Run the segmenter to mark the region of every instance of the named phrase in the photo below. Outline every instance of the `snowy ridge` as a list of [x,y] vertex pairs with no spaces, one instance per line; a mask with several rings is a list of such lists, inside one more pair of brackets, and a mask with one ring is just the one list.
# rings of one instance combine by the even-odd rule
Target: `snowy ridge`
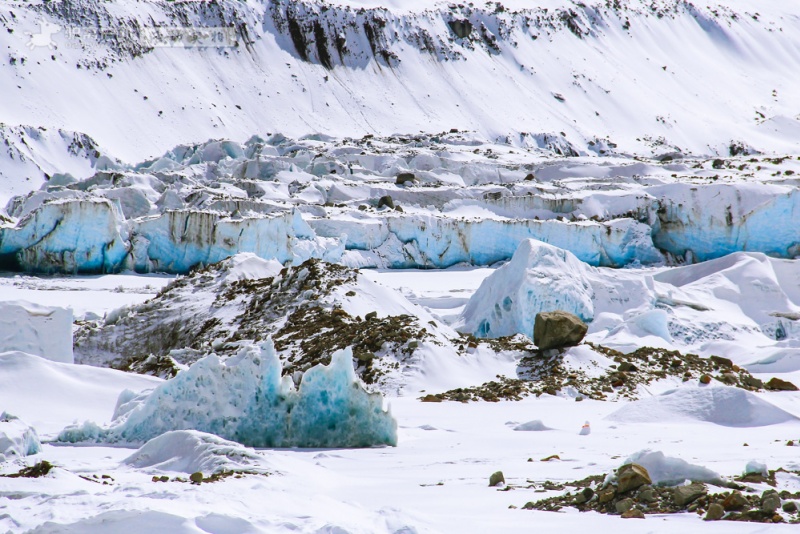
[[[572,155],[619,151],[646,155],[675,153],[797,152],[797,48],[798,20],[788,6],[773,1],[768,8],[748,0],[726,2],[670,0],[617,2],[553,0],[535,8],[524,2],[482,6],[417,3],[388,8],[368,3],[270,0],[136,3],[69,0],[15,5],[0,16],[1,44],[10,60],[1,62],[0,90],[6,97],[0,120],[9,123],[73,129],[87,133],[125,159],[141,159],[176,144],[224,136],[242,141],[254,131],[282,131],[295,136],[315,132],[338,135],[467,129],[520,146],[539,146]],[[156,46],[145,38],[157,29],[185,27],[231,27],[228,47],[179,49]],[[113,102],[100,117],[94,113],[94,102]],[[42,36],[40,46],[24,32]]]

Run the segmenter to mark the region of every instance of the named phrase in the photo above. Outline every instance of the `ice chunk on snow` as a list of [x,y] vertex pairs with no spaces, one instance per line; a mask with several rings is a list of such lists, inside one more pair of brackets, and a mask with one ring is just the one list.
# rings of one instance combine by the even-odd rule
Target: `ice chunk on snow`
[[0,416],[0,458],[18,457],[31,455],[39,453],[41,449],[41,444],[38,436],[34,428],[30,427],[18,418],[7,413],[3,412]]
[[68,363],[73,363],[72,338],[72,310],[66,308],[45,306],[23,301],[8,301],[0,303],[0,344],[4,351],[21,351],[54,361]]
[[520,424],[514,427],[513,430],[518,431],[547,431],[552,429],[548,427],[540,420],[533,420],[528,422]]
[[653,484],[660,485],[679,485],[688,480],[693,482],[722,483],[722,479],[719,474],[705,467],[689,463],[682,459],[673,457],[669,457],[660,451],[643,450],[634,454],[626,460],[624,464],[634,463],[643,466],[648,472]]
[[266,472],[264,458],[251,449],[211,434],[190,430],[179,430],[165,433],[149,441],[122,462],[135,468],[150,468],[167,471],[176,471],[190,474],[199,471],[205,474],[210,474],[227,471],[253,471]]
[[746,465],[744,472],[745,475],[750,474],[758,474],[764,476],[768,476],[768,472],[767,465],[761,462],[754,460],[750,460]]
[[281,364],[270,340],[260,348],[252,345],[243,348],[240,353],[224,362],[215,355],[209,355],[153,390],[132,399],[125,392],[110,427],[102,428],[93,423],[67,427],[58,436],[59,441],[144,442],[168,431],[190,429],[207,432],[251,446],[262,447],[365,447],[377,445],[397,445],[397,424],[390,412],[383,410],[381,394],[366,392],[357,380],[352,363],[352,352],[350,348],[334,352],[329,366],[318,365],[306,372],[298,389],[294,388],[291,378],[281,376]]
[[795,416],[753,394],[738,388],[722,386],[718,387],[710,386],[704,387],[684,386],[664,393],[658,396],[639,400],[626,405],[606,417],[611,420],[630,423],[695,421],[706,422],[732,427],[756,427],[776,424],[798,419]]
[[533,239],[525,239],[519,246],[512,259],[484,281],[465,307],[458,329],[472,333],[478,337],[497,337],[523,333],[531,336],[536,313],[563,310],[574,314],[586,321],[592,321],[594,310],[592,301],[593,291],[590,281],[586,275],[586,266],[570,252]]

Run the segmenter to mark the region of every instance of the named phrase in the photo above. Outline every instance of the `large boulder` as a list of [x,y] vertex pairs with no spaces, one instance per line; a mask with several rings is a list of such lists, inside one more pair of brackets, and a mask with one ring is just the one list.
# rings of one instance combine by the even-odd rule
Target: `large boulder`
[[646,468],[637,464],[632,463],[621,466],[617,471],[617,484],[618,482],[617,493],[622,494],[637,489],[644,485],[653,483]]
[[541,312],[536,315],[533,332],[533,341],[540,350],[545,350],[579,345],[587,333],[588,327],[580,318],[573,314],[563,311],[556,311],[552,312]]

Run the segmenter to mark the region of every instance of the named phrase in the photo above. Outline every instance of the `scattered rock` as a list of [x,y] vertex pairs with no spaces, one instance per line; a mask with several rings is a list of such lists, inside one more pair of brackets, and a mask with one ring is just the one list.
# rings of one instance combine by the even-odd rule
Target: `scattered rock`
[[749,505],[748,500],[744,497],[740,491],[736,490],[727,497],[725,499],[722,503],[723,508],[727,511],[731,511],[740,510]]
[[447,22],[453,32],[458,38],[462,39],[466,38],[471,34],[472,30],[472,23],[466,19],[461,20],[454,20]]
[[720,519],[724,516],[725,512],[723,506],[717,503],[712,503],[708,508],[705,517],[705,521],[715,521]]
[[203,482],[203,473],[198,471],[199,472],[195,472],[190,475],[190,481],[194,484],[199,484]]
[[573,314],[563,311],[537,313],[535,318],[533,336],[534,343],[540,350],[544,350],[574,346],[579,344],[586,334],[588,327],[581,319]]
[[652,487],[648,486],[643,486],[640,490],[638,496],[638,501],[649,504],[658,501],[658,497],[655,491]]
[[376,358],[376,355],[372,352],[366,351],[364,352],[360,352],[355,354],[356,358],[360,361],[366,363],[366,362],[370,362]]
[[623,514],[629,511],[633,508],[634,503],[631,498],[626,498],[621,500],[616,503],[615,508],[618,513]]
[[54,466],[44,459],[34,465],[22,469],[17,473],[6,475],[0,475],[9,478],[37,478],[45,476],[52,470]]
[[497,471],[490,476],[489,483],[489,487],[494,487],[505,483],[504,475],[503,475],[502,471]]
[[711,382],[711,378],[708,374],[704,374],[700,376],[699,381],[702,384],[708,384]]
[[627,511],[621,514],[621,517],[624,519],[634,518],[639,519],[645,519],[645,515],[641,510],[637,508],[632,509]]
[[365,316],[365,320],[368,321],[373,320],[371,319],[376,319],[378,314],[377,313],[376,311],[371,311],[373,312],[368,312]]
[[575,504],[584,504],[589,501],[594,497],[594,489],[587,487],[579,492],[574,500]]
[[617,471],[617,492],[621,494],[638,488],[646,484],[652,484],[652,481],[647,470],[643,467],[637,464],[627,464],[620,467]]
[[762,497],[761,505],[761,509],[764,513],[773,514],[781,507],[781,500],[779,495],[773,491],[774,492],[768,493],[766,491]]
[[560,460],[560,459],[559,455],[555,454],[541,459],[542,462],[548,462],[554,460]]
[[394,210],[395,206],[395,205],[391,196],[389,195],[385,195],[380,198],[378,202],[377,207],[379,209],[384,206]]
[[599,493],[598,494],[598,500],[600,504],[605,504],[613,500],[615,494],[613,489],[608,489]]
[[775,391],[798,391],[798,387],[792,383],[775,377],[774,377],[768,381],[765,386],[767,389]]
[[732,368],[734,363],[730,359],[714,355],[712,355],[709,359],[719,366],[727,368]]
[[782,508],[784,512],[792,514],[796,513],[798,510],[798,506],[796,502],[792,501],[788,501],[783,504]]
[[440,397],[436,395],[432,394],[428,394],[421,398],[422,403],[423,402],[430,402],[439,403],[443,401],[444,400]]
[[396,185],[403,185],[409,182],[413,182],[417,179],[414,173],[410,173],[404,172],[406,173],[399,173],[396,177]]
[[686,506],[707,493],[707,489],[704,483],[693,483],[689,485],[676,487],[673,491],[673,501],[679,506]]

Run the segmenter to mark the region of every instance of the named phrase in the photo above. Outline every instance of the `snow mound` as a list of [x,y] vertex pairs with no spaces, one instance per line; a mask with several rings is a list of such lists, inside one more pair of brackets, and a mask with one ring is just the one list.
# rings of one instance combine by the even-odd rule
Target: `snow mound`
[[235,356],[223,362],[217,355],[209,355],[153,390],[137,396],[130,392],[121,393],[112,425],[104,429],[90,422],[65,428],[57,437],[60,442],[144,442],[168,431],[191,429],[210,433],[254,447],[366,447],[378,445],[397,445],[397,424],[390,412],[384,410],[382,396],[377,393],[367,393],[357,380],[352,363],[352,352],[350,348],[334,352],[329,366],[317,365],[304,374],[299,388],[295,389],[290,377],[281,377],[281,365],[270,338],[263,346],[247,345]]
[[57,432],[75,420],[76,414],[99,421],[107,421],[113,412],[116,401],[122,391],[129,389],[140,391],[146,388],[152,388],[163,381],[157,378],[110,369],[54,362],[32,355],[20,352],[0,352],[0,407],[18,416],[36,428],[39,433],[46,435]]
[[634,454],[625,461],[623,465],[633,463],[640,465],[646,469],[654,485],[681,485],[687,480],[694,482],[702,482],[718,484],[724,482],[719,474],[705,467],[689,463],[679,458],[666,456],[662,451],[643,450]]
[[72,310],[60,307],[45,306],[23,301],[0,302],[0,346],[5,351],[20,351],[39,356],[54,361],[68,363],[73,363],[72,339]]
[[747,391],[733,387],[682,387],[665,392],[658,396],[639,400],[626,405],[609,415],[607,419],[626,423],[669,422],[692,421],[707,422],[730,427],[757,427],[777,424],[798,419],[795,416]]
[[41,444],[38,436],[34,428],[30,427],[18,418],[5,412],[0,415],[0,463],[9,457],[19,457],[31,455],[39,453],[41,449]]
[[545,431],[552,430],[551,428],[546,426],[541,420],[533,420],[518,425],[513,428],[514,431]]
[[283,267],[281,263],[276,260],[266,260],[259,257],[253,253],[241,253],[231,257],[228,261],[227,271],[224,275],[225,282],[233,282],[245,280],[253,280],[265,278],[270,278],[278,275]]
[[537,313],[561,310],[572,313],[585,321],[591,321],[594,315],[592,286],[586,274],[587,267],[571,252],[532,239],[522,241],[510,261],[486,279],[469,301],[463,312],[459,329],[473,334],[477,337],[499,337],[522,333],[532,335],[534,320]]
[[150,468],[166,471],[175,471],[190,474],[198,471],[207,474],[235,471],[266,471],[263,467],[264,459],[251,449],[211,434],[190,430],[167,432],[149,441],[133,454],[124,460],[123,463],[136,468]]

